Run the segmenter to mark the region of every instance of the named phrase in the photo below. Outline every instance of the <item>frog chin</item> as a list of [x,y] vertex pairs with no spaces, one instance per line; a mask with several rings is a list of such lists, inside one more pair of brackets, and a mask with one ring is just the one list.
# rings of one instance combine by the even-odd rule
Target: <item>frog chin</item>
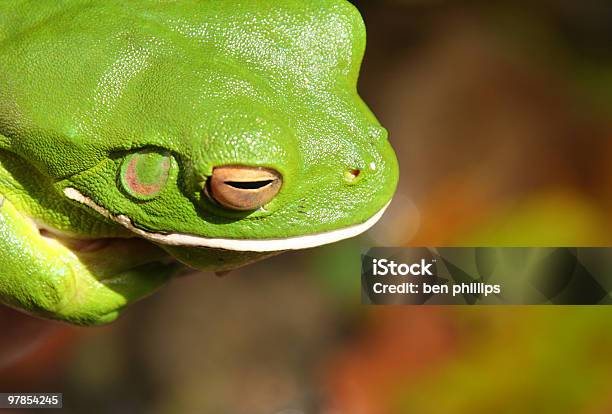
[[363,223],[326,232],[286,238],[264,239],[248,239],[210,238],[188,234],[174,233],[158,233],[146,231],[135,226],[130,218],[124,215],[114,215],[74,188],[68,187],[63,190],[66,197],[89,207],[103,216],[120,224],[135,234],[154,243],[170,246],[201,247],[246,252],[269,252],[306,249],[332,243],[359,235],[369,229],[379,221],[390,203],[386,204],[383,208]]

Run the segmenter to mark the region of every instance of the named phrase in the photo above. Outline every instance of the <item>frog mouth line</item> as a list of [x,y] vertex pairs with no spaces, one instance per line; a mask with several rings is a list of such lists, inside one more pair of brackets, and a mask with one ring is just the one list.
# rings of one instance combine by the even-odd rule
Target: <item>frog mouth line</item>
[[68,187],[63,190],[66,197],[89,207],[103,216],[118,223],[139,236],[155,243],[172,246],[197,247],[213,248],[233,251],[254,252],[268,252],[305,249],[332,243],[356,236],[366,231],[378,222],[388,207],[390,202],[366,221],[362,223],[332,231],[302,236],[274,239],[241,239],[213,238],[177,233],[164,234],[145,231],[135,226],[130,218],[124,215],[113,215],[109,211],[75,189]]

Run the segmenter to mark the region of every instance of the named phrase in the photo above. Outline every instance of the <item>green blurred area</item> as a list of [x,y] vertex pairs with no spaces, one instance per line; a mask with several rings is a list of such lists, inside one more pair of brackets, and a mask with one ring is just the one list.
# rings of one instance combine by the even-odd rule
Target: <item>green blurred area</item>
[[194,413],[264,414],[287,413],[357,414],[500,413],[612,413],[611,380],[612,308],[580,307],[369,308],[360,305],[360,253],[369,246],[524,245],[608,246],[612,244],[612,139],[612,5],[605,1],[577,2],[569,0],[515,1],[363,1],[357,2],[368,26],[369,43],[359,89],[386,128],[399,157],[402,175],[397,195],[386,217],[366,236],[318,249],[281,255],[217,279],[212,274],[188,275],[130,310],[118,323],[101,330],[77,330],[52,351],[40,351],[35,363],[22,362],[0,372],[0,389],[63,390],[67,412]]
[[[567,308],[561,307],[556,309],[538,308],[515,309],[511,311],[495,309],[488,311],[488,318],[494,319],[486,337],[478,333],[472,333],[477,339],[456,352],[457,356],[431,373],[426,373],[416,382],[398,386],[395,390],[396,405],[389,412],[452,413],[495,412],[502,413],[530,412],[549,413],[609,412],[611,400],[609,395],[611,358],[608,350],[612,344],[612,334],[609,330],[612,313],[606,308]],[[466,319],[476,317],[466,312],[462,317]]]

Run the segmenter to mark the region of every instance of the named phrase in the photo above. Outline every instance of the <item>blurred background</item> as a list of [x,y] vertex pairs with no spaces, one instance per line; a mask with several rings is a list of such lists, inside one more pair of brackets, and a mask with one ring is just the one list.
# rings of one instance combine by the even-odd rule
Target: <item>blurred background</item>
[[31,318],[0,307],[0,390],[64,392],[65,413],[385,414],[474,413],[612,413],[612,307],[366,307],[360,305],[360,252],[371,245],[612,246],[612,25],[612,6],[607,0],[582,2],[570,0],[504,1],[385,0],[357,2],[368,26],[369,40],[359,91],[388,130],[401,163],[401,178],[397,196],[384,220],[365,236],[323,248],[284,254],[217,279],[213,274],[195,274],[179,278],[153,296],[130,308],[118,322],[104,328],[76,328]]

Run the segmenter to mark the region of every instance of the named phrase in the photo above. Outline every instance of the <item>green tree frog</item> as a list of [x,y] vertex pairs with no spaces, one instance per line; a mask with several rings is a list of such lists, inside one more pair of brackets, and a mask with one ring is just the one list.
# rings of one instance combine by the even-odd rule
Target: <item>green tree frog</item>
[[217,271],[232,269],[282,251],[309,248],[354,236],[374,225],[394,195],[399,169],[386,132],[357,94],[357,80],[365,46],[365,28],[359,12],[345,0],[180,0],[5,0],[0,3],[0,302],[36,315],[86,325],[109,323],[130,303],[153,291],[184,267]]

